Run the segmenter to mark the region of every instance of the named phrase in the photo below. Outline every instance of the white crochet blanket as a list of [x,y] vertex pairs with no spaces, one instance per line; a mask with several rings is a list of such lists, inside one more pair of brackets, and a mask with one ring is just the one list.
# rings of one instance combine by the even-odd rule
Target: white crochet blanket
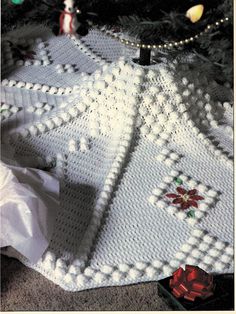
[[[233,116],[231,105],[217,87],[217,83],[204,78],[204,73],[191,72],[186,65],[162,63],[143,68],[131,60],[137,51],[126,47],[96,30],[92,31],[82,40],[71,37],[54,37],[45,27],[32,27],[15,31],[2,38],[2,63],[3,67],[2,94],[2,141],[15,150],[14,158],[25,166],[45,168],[57,173],[60,180],[60,208],[50,246],[37,264],[31,264],[15,250],[8,248],[4,253],[16,257],[26,265],[38,271],[64,289],[74,291],[103,286],[122,285],[146,281],[155,281],[168,276],[181,265],[189,264],[198,266],[211,273],[225,273],[233,271],[233,211],[232,120]],[[14,56],[7,40],[19,44],[30,44],[29,50],[35,51],[34,60],[22,60]],[[221,94],[221,103],[216,98]]]

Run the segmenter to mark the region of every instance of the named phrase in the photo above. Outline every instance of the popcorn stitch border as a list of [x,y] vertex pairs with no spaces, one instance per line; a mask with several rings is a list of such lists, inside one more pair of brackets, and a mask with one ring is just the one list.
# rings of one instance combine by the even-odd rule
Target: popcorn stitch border
[[[55,262],[55,256],[48,251],[42,262],[48,266],[46,270],[39,265],[34,268],[46,277],[66,290],[73,291],[78,291],[78,288],[92,288],[102,283],[106,285],[113,284],[117,284],[123,282],[127,284],[139,278],[140,280],[145,277],[150,280],[157,280],[158,275],[163,274],[166,276],[170,276],[174,270],[181,266],[185,265],[186,261],[199,263],[197,265],[207,271],[210,271],[212,267],[209,268],[209,261],[208,264],[200,262],[200,256],[205,255],[205,250],[204,243],[210,247],[209,253],[209,257],[216,254],[219,256],[221,251],[224,250],[224,253],[218,258],[222,260],[215,262],[215,267],[220,270],[228,268],[233,258],[233,247],[213,236],[205,230],[195,228],[192,231],[190,237],[181,247],[170,261],[168,265],[165,261],[155,260],[147,262],[140,261],[133,264],[127,264],[123,263],[111,266],[109,265],[103,265],[100,269],[96,269],[89,266],[82,270],[75,265],[71,265],[68,267],[59,259]],[[31,267],[30,263],[21,255],[17,253],[18,257],[23,263],[29,267]],[[68,289],[67,284],[73,284],[73,289]],[[57,270],[57,274],[55,274],[56,268]]]

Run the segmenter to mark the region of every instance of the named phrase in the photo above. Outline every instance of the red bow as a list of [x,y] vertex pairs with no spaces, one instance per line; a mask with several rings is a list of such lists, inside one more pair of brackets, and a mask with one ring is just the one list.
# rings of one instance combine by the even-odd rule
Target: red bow
[[213,276],[208,274],[203,270],[196,266],[185,265],[185,271],[181,267],[173,273],[173,277],[170,281],[170,287],[172,290],[172,294],[177,298],[183,297],[188,300],[194,301],[196,297],[201,297],[199,298],[205,299],[213,295]]
[[72,23],[74,15],[75,15],[75,11],[74,13],[70,13],[66,11],[63,11],[60,16],[60,34],[64,33],[63,32],[63,24],[64,18],[66,14],[71,16],[70,25],[70,33],[73,33]]

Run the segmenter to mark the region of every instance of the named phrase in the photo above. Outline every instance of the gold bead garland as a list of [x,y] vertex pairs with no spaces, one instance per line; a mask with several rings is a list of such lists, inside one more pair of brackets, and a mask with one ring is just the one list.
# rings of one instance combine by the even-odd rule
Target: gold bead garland
[[103,32],[115,39],[128,46],[139,48],[148,49],[160,49],[167,48],[176,47],[192,42],[197,39],[201,36],[208,32],[215,27],[217,27],[221,24],[228,21],[230,19],[227,17],[224,18],[219,20],[212,24],[207,25],[207,27],[201,32],[189,38],[184,39],[179,41],[164,43],[166,44],[145,44],[133,42],[129,40],[122,38],[121,38],[116,34],[115,34],[111,31],[103,29],[99,30]]

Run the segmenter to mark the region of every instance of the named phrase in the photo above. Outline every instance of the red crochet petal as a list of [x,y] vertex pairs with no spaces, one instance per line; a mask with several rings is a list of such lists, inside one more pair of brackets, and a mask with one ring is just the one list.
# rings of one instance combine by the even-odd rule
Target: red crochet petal
[[175,204],[182,204],[184,202],[182,198],[179,197],[179,198],[174,199],[172,203]]
[[189,193],[186,194],[190,195],[194,195],[198,192],[196,191],[198,190],[194,189],[187,192]]
[[198,195],[194,195],[192,196],[188,199],[198,201],[198,200],[202,200],[205,198],[203,197]]
[[193,200],[188,200],[188,204],[191,206],[198,208],[198,206],[197,202],[196,202]]
[[188,192],[184,189],[180,187],[177,187],[176,189],[179,194],[183,195],[187,193]]
[[181,209],[183,209],[184,210],[189,208],[190,206],[188,202],[185,202],[181,204]]
[[179,196],[177,194],[169,193],[171,194],[167,194],[164,196],[171,198],[176,198]]

